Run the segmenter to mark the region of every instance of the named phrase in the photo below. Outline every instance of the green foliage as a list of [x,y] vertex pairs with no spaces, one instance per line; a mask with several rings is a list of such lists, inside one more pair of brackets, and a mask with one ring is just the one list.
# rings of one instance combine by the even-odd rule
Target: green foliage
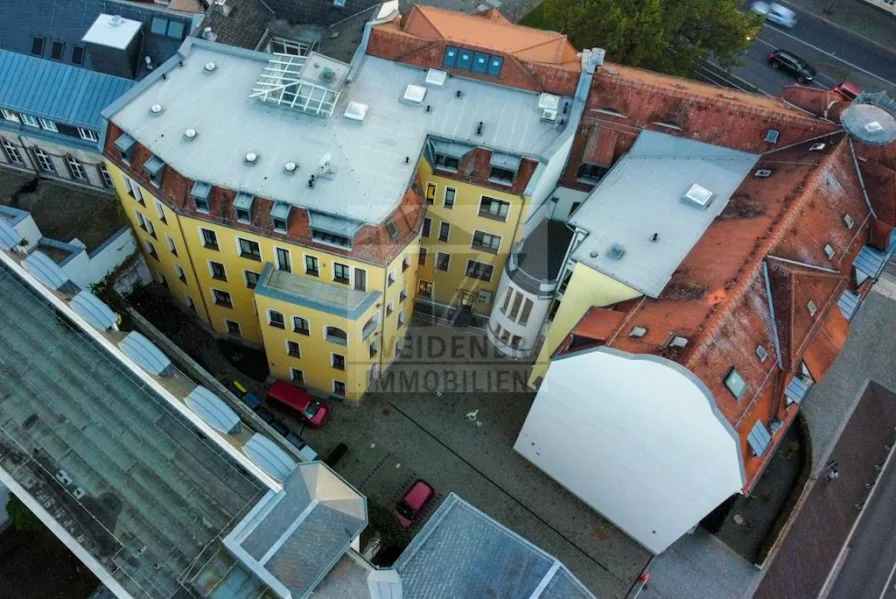
[[564,32],[577,49],[597,47],[606,49],[608,60],[623,64],[685,77],[692,72],[694,64],[711,57],[723,67],[729,67],[737,63],[738,56],[748,49],[762,25],[761,16],[740,13],[734,0],[546,0],[520,22],[525,25]]
[[395,546],[403,549],[411,542],[411,536],[409,532],[401,527],[393,511],[373,502],[368,501],[368,516],[370,526],[379,531],[385,546]]
[[10,521],[13,527],[22,532],[39,532],[44,528],[43,524],[16,496],[11,495],[9,500],[6,506],[6,510],[9,515]]

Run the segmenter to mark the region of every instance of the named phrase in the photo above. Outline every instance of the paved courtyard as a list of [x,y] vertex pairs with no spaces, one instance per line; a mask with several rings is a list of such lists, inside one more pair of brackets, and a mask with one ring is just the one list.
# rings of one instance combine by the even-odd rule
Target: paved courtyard
[[[498,357],[491,351],[483,355],[479,333],[439,327],[417,327],[410,334],[412,343],[431,343],[434,351],[410,352],[389,372],[394,378],[387,391],[368,395],[359,407],[333,405],[333,416],[323,430],[305,430],[302,437],[324,455],[341,441],[350,449],[335,468],[372,501],[389,508],[418,477],[435,486],[439,500],[452,491],[562,560],[599,598],[623,597],[648,561],[648,552],[513,451],[512,446],[535,395],[520,392],[529,365]],[[416,382],[394,383],[416,371]],[[436,509],[438,500],[429,507],[424,519]]]

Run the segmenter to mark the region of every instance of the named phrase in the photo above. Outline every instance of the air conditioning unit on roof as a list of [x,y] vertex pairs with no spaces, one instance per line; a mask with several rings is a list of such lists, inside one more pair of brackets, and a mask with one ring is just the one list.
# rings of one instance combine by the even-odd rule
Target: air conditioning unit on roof
[[545,108],[542,113],[541,118],[542,121],[552,122],[556,121],[558,115],[558,111],[555,109],[551,109]]

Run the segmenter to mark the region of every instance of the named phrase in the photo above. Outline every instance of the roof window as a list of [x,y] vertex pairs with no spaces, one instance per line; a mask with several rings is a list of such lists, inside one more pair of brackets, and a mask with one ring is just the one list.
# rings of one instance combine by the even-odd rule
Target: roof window
[[764,454],[771,442],[771,434],[767,428],[761,420],[758,420],[755,424],[748,435],[748,442],[754,454],[758,457]]
[[710,203],[714,194],[708,189],[699,184],[694,183],[683,196],[685,200],[703,209],[705,209]]
[[364,121],[365,118],[369,109],[369,105],[354,101],[350,101],[344,113],[345,118],[357,121]]
[[844,222],[848,229],[852,229],[854,227],[855,223],[854,219],[848,214],[844,214],[843,219]]
[[813,300],[809,300],[807,304],[807,308],[810,315],[810,317],[814,317],[816,315],[817,311],[817,306]]
[[436,87],[442,87],[447,79],[447,72],[440,70],[431,68],[427,72],[425,80],[425,84],[430,85]]
[[758,345],[755,350],[758,357],[759,357],[760,361],[764,362],[768,357],[768,355],[769,355],[767,351],[762,345]]
[[754,176],[758,178],[767,178],[771,176],[772,172],[772,170],[768,169],[759,169],[755,171]]
[[427,88],[413,84],[409,84],[404,93],[402,99],[405,103],[418,104],[422,104],[426,94]]
[[673,336],[669,342],[667,346],[674,348],[682,348],[686,347],[689,341],[686,337],[680,336]]
[[239,192],[236,196],[234,203],[234,207],[238,221],[242,223],[251,223],[251,213],[254,200],[254,196],[244,192]]
[[824,251],[828,259],[833,259],[835,255],[835,251],[833,247],[829,244],[825,244],[824,249]]
[[647,333],[648,331],[645,327],[636,326],[631,329],[630,336],[631,337],[639,338],[643,338]]
[[734,396],[738,400],[743,397],[748,387],[746,382],[735,368],[732,368],[729,372],[724,381],[726,387]]
[[766,134],[765,138],[765,142],[773,144],[777,143],[779,136],[779,131],[774,129],[770,129]]
[[501,56],[488,54],[454,46],[446,46],[442,65],[460,70],[465,70],[496,77],[500,76],[504,58]]
[[387,230],[390,236],[394,240],[399,237],[399,231],[396,224],[394,220],[390,217],[385,224]]

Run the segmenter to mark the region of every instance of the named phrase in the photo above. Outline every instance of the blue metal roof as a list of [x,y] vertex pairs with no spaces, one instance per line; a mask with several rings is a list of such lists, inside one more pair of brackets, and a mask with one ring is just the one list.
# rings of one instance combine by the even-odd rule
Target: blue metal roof
[[748,436],[748,442],[754,453],[758,456],[762,456],[768,447],[772,439],[771,434],[763,422],[759,419],[755,424]]
[[802,402],[808,394],[810,385],[799,376],[795,376],[788,385],[785,391],[785,396],[794,402],[802,404]]
[[838,301],[838,306],[846,319],[850,321],[855,314],[860,304],[860,300],[858,296],[846,288],[842,293]]
[[37,117],[88,129],[99,130],[102,122],[100,111],[135,85],[133,81],[0,49],[0,79],[5,83],[0,88],[0,106]]

